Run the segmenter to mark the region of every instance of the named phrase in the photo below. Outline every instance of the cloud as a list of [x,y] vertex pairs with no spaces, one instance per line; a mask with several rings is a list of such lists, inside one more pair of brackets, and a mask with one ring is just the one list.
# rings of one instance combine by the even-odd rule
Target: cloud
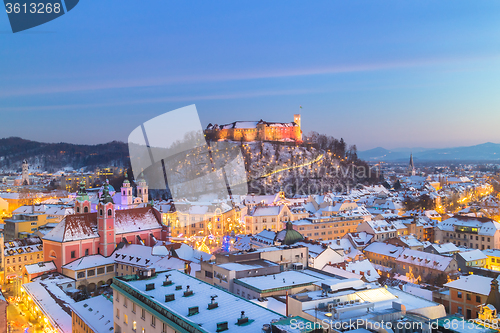
[[104,80],[99,79],[99,81],[83,83],[69,83],[60,85],[11,88],[0,91],[0,98],[45,94],[51,94],[116,89],[121,89],[162,86],[175,84],[196,83],[223,82],[265,79],[272,79],[290,77],[325,75],[348,73],[401,69],[458,63],[480,60],[491,59],[497,60],[500,56],[448,58],[416,59],[401,61],[386,62],[365,64],[350,64],[315,67],[270,70],[234,73],[214,74],[193,75],[170,77],[157,77],[126,79]]
[[0,108],[0,112],[14,112],[47,111],[94,108],[126,105],[149,104],[171,102],[180,102],[187,101],[189,102],[203,100],[220,100],[231,99],[248,98],[268,96],[273,96],[294,95],[327,92],[323,89],[291,89],[289,90],[263,91],[247,92],[227,94],[202,95],[184,96],[170,96],[166,97],[150,98],[131,100],[121,100],[113,102],[99,103],[77,104],[49,105],[10,107],[4,107]]

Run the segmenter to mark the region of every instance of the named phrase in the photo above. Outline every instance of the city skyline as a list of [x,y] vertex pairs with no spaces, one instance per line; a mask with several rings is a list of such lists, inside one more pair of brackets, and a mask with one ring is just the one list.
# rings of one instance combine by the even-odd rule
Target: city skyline
[[475,5],[466,2],[372,3],[323,2],[314,4],[279,2],[248,5],[227,2],[191,5],[162,3],[137,12],[136,3],[128,1],[116,6],[112,3],[94,4],[81,2],[76,10],[54,21],[25,32],[10,34],[6,15],[0,21],[2,48],[0,56],[4,64],[0,86],[1,137],[17,136],[36,141],[96,144],[116,140],[125,142],[130,131],[143,122],[166,112],[195,103],[203,126],[212,123],[222,124],[240,120],[292,121],[294,113],[301,113],[304,134],[314,131],[340,138],[365,150],[381,146],[388,149],[405,147],[444,148],[500,141],[495,125],[500,121],[497,77],[500,71],[499,28],[496,17],[500,5],[495,3]]

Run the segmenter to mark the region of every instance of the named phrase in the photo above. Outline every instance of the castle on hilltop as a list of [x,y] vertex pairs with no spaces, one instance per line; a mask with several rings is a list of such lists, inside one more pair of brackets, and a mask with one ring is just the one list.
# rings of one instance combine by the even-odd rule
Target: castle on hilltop
[[300,114],[295,114],[293,122],[288,123],[268,122],[261,119],[260,121],[238,121],[223,125],[213,125],[210,123],[205,130],[205,134],[209,140],[227,140],[251,142],[252,141],[281,141],[302,142],[301,118]]

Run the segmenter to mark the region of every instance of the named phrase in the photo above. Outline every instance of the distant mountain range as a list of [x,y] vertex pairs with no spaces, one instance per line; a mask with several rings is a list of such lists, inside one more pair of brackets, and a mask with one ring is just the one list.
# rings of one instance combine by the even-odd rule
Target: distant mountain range
[[473,146],[436,149],[414,148],[402,148],[390,150],[380,147],[364,151],[358,151],[358,158],[368,161],[383,161],[400,162],[409,161],[409,157],[412,152],[415,162],[420,161],[424,162],[427,161],[500,161],[500,144],[490,142]]

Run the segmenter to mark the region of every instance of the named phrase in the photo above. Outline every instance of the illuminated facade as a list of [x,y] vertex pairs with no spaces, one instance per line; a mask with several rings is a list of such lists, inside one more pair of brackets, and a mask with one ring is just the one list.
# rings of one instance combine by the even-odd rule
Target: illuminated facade
[[294,114],[294,121],[289,123],[282,123],[268,122],[261,120],[256,122],[248,121],[239,121],[223,125],[216,125],[209,124],[205,131],[206,136],[213,140],[251,141],[291,141],[302,142],[301,118],[300,114]]
[[466,246],[472,249],[477,249],[482,250],[499,248],[500,242],[500,224],[488,218],[460,216],[455,216],[439,223],[438,223],[434,231],[434,237],[436,242],[441,244],[450,242],[458,246]]
[[338,217],[332,216],[334,217],[307,218],[296,221],[292,221],[293,227],[296,230],[308,239],[318,241],[339,239],[344,237],[348,233],[356,231],[359,224],[363,222],[363,219],[359,217]]
[[[173,209],[168,212],[162,212],[162,221],[164,225],[168,226],[169,232],[169,236],[174,240],[184,240],[194,236],[216,238],[229,234],[233,231],[237,233],[243,231],[244,225],[241,209],[237,206],[233,207],[225,204],[214,204],[203,206],[192,205],[189,209],[176,211]],[[182,203],[177,203],[178,206],[183,205]]]
[[0,239],[0,244],[4,253],[2,257],[2,266],[5,276],[0,276],[0,283],[11,283],[22,277],[22,271],[24,266],[43,261],[43,247],[42,240],[36,236],[31,238],[7,240],[3,244],[3,238]]

